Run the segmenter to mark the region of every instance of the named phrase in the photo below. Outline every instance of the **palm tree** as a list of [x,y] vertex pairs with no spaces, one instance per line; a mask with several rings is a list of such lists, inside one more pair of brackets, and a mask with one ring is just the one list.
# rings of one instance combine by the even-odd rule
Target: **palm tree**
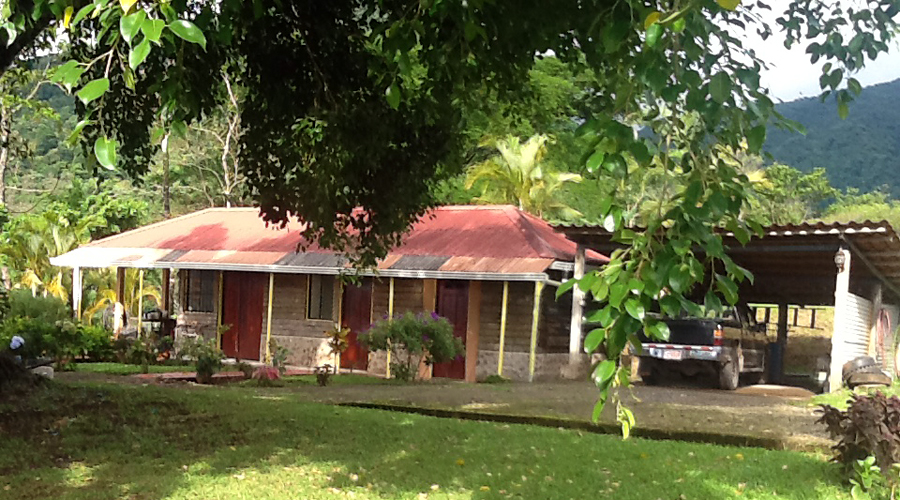
[[484,161],[472,165],[468,168],[465,185],[467,190],[477,185],[481,188],[481,195],[475,198],[476,203],[507,203],[516,205],[521,209],[539,217],[549,213],[566,220],[580,217],[581,213],[558,200],[561,189],[568,183],[577,183],[582,181],[581,175],[565,172],[545,172],[541,165],[547,152],[548,135],[534,135],[523,144],[518,137],[510,136],[495,141],[493,145],[500,153]]
[[[86,273],[84,282],[86,291],[85,296],[85,309],[81,317],[87,324],[91,324],[96,315],[108,307],[116,303],[116,274],[114,269],[100,269]],[[121,299],[127,315],[131,317],[143,312],[138,310],[141,296],[141,289],[138,269],[127,269],[125,273],[125,296]],[[154,275],[145,275],[143,286],[143,297],[145,305],[148,300],[154,302],[158,308],[162,301],[162,295]]]
[[4,233],[0,247],[0,253],[5,259],[5,264],[18,273],[16,287],[29,288],[34,296],[40,293],[57,297],[64,300],[68,299],[65,283],[65,276],[61,271],[50,264],[50,258],[71,251],[79,245],[90,240],[90,230],[101,224],[102,220],[97,216],[84,217],[76,223],[72,223],[55,210],[49,210],[39,215],[29,215],[20,217],[11,222]]

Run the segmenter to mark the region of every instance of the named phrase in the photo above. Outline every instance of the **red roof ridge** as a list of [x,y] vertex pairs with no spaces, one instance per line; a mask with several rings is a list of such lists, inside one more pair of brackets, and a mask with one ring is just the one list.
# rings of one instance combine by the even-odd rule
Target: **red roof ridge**
[[512,205],[502,205],[503,210],[507,216],[520,231],[524,236],[526,240],[533,250],[543,257],[558,259],[565,258],[565,256],[560,256],[558,250],[551,245],[543,236],[538,233],[538,229],[535,221],[529,220],[531,218],[537,219],[538,223],[546,225],[548,229],[552,229],[547,222]]
[[[216,211],[233,210],[233,208],[219,207],[210,207],[173,218],[163,220],[106,237],[86,243],[81,246],[99,246],[104,243],[107,243],[125,236],[131,236],[172,223],[178,222],[206,214],[207,213]],[[240,207],[243,208],[253,209],[253,207]]]

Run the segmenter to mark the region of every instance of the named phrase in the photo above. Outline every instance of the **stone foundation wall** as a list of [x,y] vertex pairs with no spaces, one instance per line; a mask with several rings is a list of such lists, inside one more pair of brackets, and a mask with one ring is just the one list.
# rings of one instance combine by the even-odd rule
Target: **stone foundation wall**
[[367,373],[377,376],[383,377],[386,373],[387,363],[387,354],[383,351],[376,352],[369,352],[368,356]]
[[[569,353],[537,353],[535,360],[535,370],[534,381],[587,378],[589,372],[590,364],[587,356],[580,356],[580,363],[574,366],[570,366]],[[528,381],[529,375],[529,352],[504,352],[503,376],[509,379],[517,381]],[[482,380],[492,375],[496,375],[498,371],[499,351],[479,350],[476,374],[478,380]]]
[[217,317],[216,313],[200,312],[182,312],[177,316],[176,323],[176,342],[182,336],[201,336],[207,339],[214,339],[217,337],[216,333]]
[[314,367],[326,364],[334,365],[335,360],[331,353],[331,349],[328,343],[328,339],[323,337],[315,338],[280,335],[272,335],[272,339],[276,341],[279,345],[285,347],[290,353],[287,360],[287,364],[295,366],[306,367]]

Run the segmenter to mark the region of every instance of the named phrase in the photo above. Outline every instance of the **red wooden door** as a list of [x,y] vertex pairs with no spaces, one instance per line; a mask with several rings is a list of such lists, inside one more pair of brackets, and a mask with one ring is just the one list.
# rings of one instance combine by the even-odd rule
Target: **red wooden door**
[[[440,280],[438,284],[436,310],[437,314],[446,318],[453,326],[454,336],[461,339],[465,345],[468,316],[468,281],[458,281]],[[465,379],[465,358],[461,356],[450,362],[434,364],[433,369],[433,377],[439,377],[459,379]]]
[[226,356],[244,359],[259,360],[264,308],[264,298],[267,282],[267,276],[261,273],[243,272],[224,272],[223,293],[222,325],[232,325],[222,336],[222,349]]
[[341,322],[342,326],[351,330],[348,336],[348,347],[341,355],[340,360],[341,368],[348,368],[366,370],[368,360],[368,352],[357,340],[359,334],[364,332],[371,326],[372,292],[372,281],[366,278],[359,286],[351,283],[344,285],[343,290]]

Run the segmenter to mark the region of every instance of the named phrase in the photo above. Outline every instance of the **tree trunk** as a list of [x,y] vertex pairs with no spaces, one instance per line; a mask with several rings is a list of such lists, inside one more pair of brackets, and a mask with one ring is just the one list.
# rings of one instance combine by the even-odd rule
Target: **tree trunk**
[[6,109],[0,109],[0,205],[7,205],[6,192],[7,187],[6,182],[6,175],[9,158],[9,145],[11,130],[10,118]]
[[164,218],[168,219],[171,215],[170,208],[170,180],[169,176],[170,170],[168,144],[164,151],[163,168],[163,206]]

